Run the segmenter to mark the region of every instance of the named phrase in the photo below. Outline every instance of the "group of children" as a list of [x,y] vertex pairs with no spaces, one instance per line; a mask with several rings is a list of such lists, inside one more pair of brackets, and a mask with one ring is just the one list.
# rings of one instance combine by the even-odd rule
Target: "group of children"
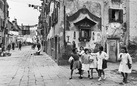
[[[104,52],[103,51],[103,47],[101,47],[100,46],[99,51],[98,53],[94,53],[93,49],[85,49],[82,47],[81,46],[79,52],[76,48],[74,49],[73,50],[73,55],[71,55],[71,59],[70,57],[69,61],[71,64],[71,75],[70,79],[72,79],[73,70],[77,68],[79,70],[80,78],[83,78],[80,76],[84,73],[82,72],[85,71],[88,73],[88,78],[93,79],[93,70],[95,69],[97,71],[99,78],[98,80],[100,81],[102,79],[101,74],[103,74],[103,79],[105,79],[105,74],[102,67],[103,63],[103,60],[107,59],[105,60],[109,59],[108,58],[107,54]],[[76,59],[77,56],[77,61]]]
[[[79,51],[80,56],[80,60],[82,64],[82,70],[89,72],[88,73],[88,78],[92,79],[93,77],[93,69],[96,69],[97,70],[97,58],[95,52],[94,54],[92,49],[83,49],[83,47],[81,47],[81,51]],[[97,72],[98,72],[99,71],[97,71]]]

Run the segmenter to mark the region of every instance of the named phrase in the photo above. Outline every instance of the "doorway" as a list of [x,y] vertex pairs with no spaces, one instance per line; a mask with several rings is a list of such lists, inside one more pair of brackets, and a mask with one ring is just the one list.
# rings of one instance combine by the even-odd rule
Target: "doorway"
[[109,57],[109,61],[113,62],[117,62],[119,51],[119,40],[121,39],[117,38],[108,38],[107,41],[107,52]]
[[55,59],[57,59],[57,55],[58,51],[57,49],[58,45],[58,39],[57,41],[58,37],[55,37]]

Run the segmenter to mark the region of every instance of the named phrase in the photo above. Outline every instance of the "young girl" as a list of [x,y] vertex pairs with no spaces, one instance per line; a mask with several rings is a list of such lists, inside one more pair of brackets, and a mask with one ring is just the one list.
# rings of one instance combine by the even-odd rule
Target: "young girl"
[[103,63],[105,60],[108,60],[108,55],[103,51],[103,47],[101,47],[103,46],[99,47],[99,52],[97,54],[97,67],[99,75],[99,77],[98,81],[101,81],[102,77],[101,76],[103,73],[103,79],[105,79],[105,74],[104,70]]
[[91,49],[89,53],[90,53],[89,63],[90,75],[90,79],[93,79],[93,69],[97,69],[96,70],[98,74],[97,65],[97,58],[95,53],[93,53],[93,49]]
[[84,47],[81,46],[79,51],[79,55],[82,56],[84,53]]
[[132,58],[131,57],[126,48],[127,47],[123,47],[122,49],[122,53],[120,53],[118,59],[122,61],[120,61],[119,69],[119,73],[120,71],[123,77],[123,82],[119,84],[123,84],[128,82],[127,81],[128,73],[132,73],[131,72]]
[[72,53],[71,57],[72,58],[70,62],[69,60],[70,63],[71,75],[72,76],[68,79],[72,79],[73,71],[76,69],[80,70],[79,71],[80,77],[78,78],[82,79],[82,75],[81,77],[82,73],[82,69],[81,71],[82,66],[81,62],[79,60],[79,56],[77,52],[77,48],[75,48],[72,50],[73,54]]
[[82,70],[87,71],[88,72],[88,76],[89,78],[89,60],[90,56],[89,51],[88,49],[83,50],[86,52],[81,56],[82,66]]

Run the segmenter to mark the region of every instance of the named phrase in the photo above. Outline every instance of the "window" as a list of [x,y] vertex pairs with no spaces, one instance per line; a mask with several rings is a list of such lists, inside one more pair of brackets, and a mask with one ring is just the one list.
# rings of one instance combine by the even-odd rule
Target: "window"
[[79,35],[79,40],[81,41],[85,41],[83,40],[89,41],[91,37],[90,34],[91,36],[91,31],[88,29],[81,29]]
[[89,31],[87,30],[82,30],[81,33],[82,33],[81,36],[82,38],[86,38],[89,37]]
[[121,3],[121,0],[111,0],[112,3]]
[[109,22],[116,22],[123,23],[123,10],[119,9],[109,9]]

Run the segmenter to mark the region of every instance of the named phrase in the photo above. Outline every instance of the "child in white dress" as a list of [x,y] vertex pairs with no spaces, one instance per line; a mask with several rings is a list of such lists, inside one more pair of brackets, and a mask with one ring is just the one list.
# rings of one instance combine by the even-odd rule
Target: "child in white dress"
[[88,72],[88,76],[89,78],[89,60],[90,56],[89,51],[88,49],[83,50],[86,52],[81,56],[82,66],[82,70],[87,71]]
[[107,54],[107,52],[106,54],[103,50],[103,46],[100,46],[99,48],[99,52],[97,54],[97,67],[99,75],[99,77],[98,81],[101,81],[102,79],[101,75],[102,76],[103,73],[103,79],[107,78],[105,76],[104,68],[105,69],[103,66],[103,61],[110,59],[109,58]]
[[131,67],[132,63],[132,59],[126,48],[127,47],[123,47],[122,49],[122,53],[120,53],[118,59],[120,60],[119,71],[119,73],[120,71],[123,77],[123,82],[121,84],[127,83],[128,72],[129,73],[131,73],[132,68]]
[[98,74],[97,65],[97,54],[95,53],[93,53],[93,49],[91,49],[89,53],[90,53],[89,64],[90,75],[90,79],[93,79],[93,69],[97,69],[96,70]]
[[85,54],[84,47],[81,46],[79,52],[78,53],[80,57],[80,62],[81,60],[81,56],[83,56]]

